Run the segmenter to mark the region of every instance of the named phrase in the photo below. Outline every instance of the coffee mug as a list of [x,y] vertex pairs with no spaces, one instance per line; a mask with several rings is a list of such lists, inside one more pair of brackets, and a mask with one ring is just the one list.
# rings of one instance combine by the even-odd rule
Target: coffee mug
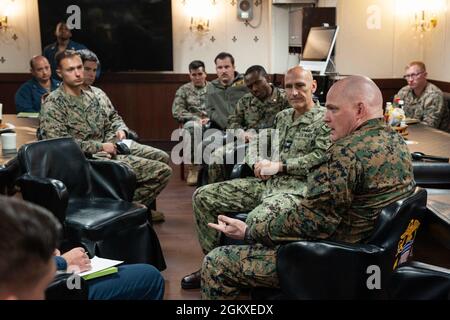
[[1,136],[2,149],[5,150],[15,150],[16,148],[16,133],[2,133]]

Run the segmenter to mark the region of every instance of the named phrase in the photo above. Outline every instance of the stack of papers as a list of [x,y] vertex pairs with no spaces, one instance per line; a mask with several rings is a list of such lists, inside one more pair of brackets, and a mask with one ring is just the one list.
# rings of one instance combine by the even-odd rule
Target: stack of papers
[[80,273],[79,276],[83,277],[86,280],[88,280],[104,276],[118,272],[118,268],[114,266],[123,263],[123,261],[114,260],[101,258],[95,256],[95,257],[91,259],[91,270]]

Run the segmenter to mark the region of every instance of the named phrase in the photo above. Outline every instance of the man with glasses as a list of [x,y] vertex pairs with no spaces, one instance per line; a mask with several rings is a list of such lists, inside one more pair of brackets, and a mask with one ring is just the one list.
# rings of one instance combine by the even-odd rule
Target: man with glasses
[[449,124],[449,111],[444,100],[442,91],[435,85],[427,81],[427,74],[425,64],[419,61],[414,61],[406,65],[404,79],[407,81],[408,85],[404,87],[398,92],[397,97],[404,100],[404,110],[407,117],[417,119],[429,126],[439,129],[448,130]]

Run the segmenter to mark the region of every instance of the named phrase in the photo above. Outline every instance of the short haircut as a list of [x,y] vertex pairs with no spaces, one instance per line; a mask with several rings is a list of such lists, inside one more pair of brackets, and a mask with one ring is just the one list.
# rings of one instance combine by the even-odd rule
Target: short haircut
[[80,55],[77,51],[73,50],[64,50],[64,51],[57,53],[55,57],[57,67],[60,67],[61,62],[63,59],[70,58],[76,56],[80,57]]
[[85,61],[91,61],[97,63],[97,65],[100,65],[100,62],[96,54],[92,51],[88,49],[81,49],[77,51],[82,59],[83,65]]
[[190,71],[195,70],[201,67],[203,68],[203,71],[205,71],[205,66],[203,61],[197,60],[192,61],[189,65],[189,72],[192,72]]
[[0,291],[12,290],[20,292],[28,289],[43,277],[48,271],[48,265],[58,244],[59,237],[61,233],[61,226],[55,217],[50,212],[43,208],[16,198],[0,196],[0,245],[0,252],[2,252],[2,259],[0,259]]
[[426,67],[424,63],[420,61],[413,61],[411,62],[404,68],[407,69],[415,65],[416,66],[417,66],[424,72],[426,72]]
[[214,60],[215,64],[217,64],[217,61],[218,59],[223,60],[227,58],[230,58],[232,64],[234,67],[235,62],[234,58],[230,53],[224,52],[219,53],[217,56],[216,56]]
[[38,58],[45,58],[47,60],[44,56],[38,55],[36,55],[32,57],[29,62],[30,66],[30,68],[34,70],[34,61]]
[[254,65],[250,67],[246,70],[244,76],[246,76],[251,73],[257,72],[258,73],[262,76],[264,77],[267,76],[267,72],[266,72],[265,68],[259,65]]

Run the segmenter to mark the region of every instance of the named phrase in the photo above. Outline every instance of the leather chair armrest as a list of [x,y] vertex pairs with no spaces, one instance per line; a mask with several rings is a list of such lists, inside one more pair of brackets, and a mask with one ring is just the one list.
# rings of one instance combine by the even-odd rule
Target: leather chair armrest
[[23,175],[16,180],[16,184],[20,187],[23,199],[44,207],[54,214],[58,219],[62,225],[64,225],[66,209],[67,209],[69,195],[66,186],[61,181],[54,179],[33,176],[27,173]]
[[413,261],[403,265],[396,269],[392,277],[389,290],[390,292],[390,298],[394,299],[411,300],[448,300],[450,297],[450,270],[436,266]]
[[123,164],[118,162],[107,160],[92,160],[88,160],[91,165],[91,171],[93,191],[94,195],[102,197],[110,197],[116,199],[121,199],[132,202],[134,192],[136,187],[136,177],[133,171]]
[[450,163],[436,162],[413,161],[413,168],[414,178],[417,185],[426,188],[450,189]]
[[[375,272],[368,267],[375,265],[382,269],[388,267],[380,265],[384,249],[375,246],[363,244],[347,244],[328,241],[299,241],[280,246],[277,255],[277,272],[279,277],[281,290],[289,299],[348,299],[356,296],[362,299],[367,298],[373,298],[379,294],[381,290],[368,290],[367,285],[368,278]],[[383,273],[381,270],[381,289],[388,279],[383,279]],[[389,266],[391,271],[393,266]]]
[[69,273],[57,273],[55,277],[46,290],[45,293],[46,300],[88,300],[88,286],[87,281],[82,278],[76,275]]

